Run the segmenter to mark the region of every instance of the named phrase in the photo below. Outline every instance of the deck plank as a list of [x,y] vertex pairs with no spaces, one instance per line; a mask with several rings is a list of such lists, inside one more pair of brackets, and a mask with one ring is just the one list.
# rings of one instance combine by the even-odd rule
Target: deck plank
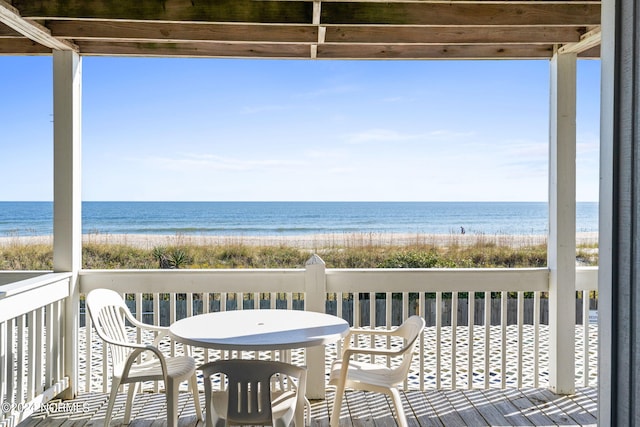
[[534,426],[543,425],[556,425],[541,409],[524,394],[519,390],[508,390],[510,402],[520,410],[521,414],[528,418]]
[[442,391],[430,391],[427,398],[428,399],[439,418],[441,423],[445,426],[460,426],[465,425],[463,420],[458,413],[456,408],[452,407],[449,401]]
[[491,404],[504,418],[507,421],[505,425],[514,426],[532,426],[534,425],[529,418],[522,414],[521,410],[512,403],[508,395],[506,395],[504,390],[489,389],[491,390],[481,390],[482,393],[487,402]]
[[502,426],[513,425],[512,421],[508,420],[501,411],[499,411],[481,390],[466,390],[461,392],[480,415],[488,425],[495,426]]
[[[476,426],[499,425],[521,426],[542,425],[581,426],[594,426],[597,420],[596,390],[592,388],[580,388],[573,396],[558,396],[544,389],[504,390],[497,389],[483,390],[448,390],[406,391],[401,393],[410,427]],[[21,423],[18,427],[102,427],[109,395],[102,393],[87,393],[68,403],[76,403],[75,408],[87,409],[34,415]],[[346,391],[340,426],[349,427],[373,426],[380,427],[393,427],[397,426],[391,407],[391,401],[384,395],[370,392]],[[136,397],[130,427],[166,427],[166,403],[164,394],[144,393]],[[315,400],[311,402],[312,427],[328,427],[334,392],[327,389],[327,400]],[[179,399],[179,427],[204,427],[204,423],[197,420],[192,397],[189,393],[181,393]],[[126,393],[119,393],[110,427],[120,426],[123,420]]]
[[597,423],[597,419],[595,415],[588,413],[570,396],[556,395],[548,390],[542,389],[537,391],[538,394],[547,398],[554,405],[556,412],[565,414],[576,423],[582,425],[594,425]]
[[417,424],[423,427],[444,427],[437,414],[431,405],[428,400],[428,392],[420,393],[404,392],[404,397],[410,407],[410,411],[406,409],[407,417],[409,422],[417,421]]

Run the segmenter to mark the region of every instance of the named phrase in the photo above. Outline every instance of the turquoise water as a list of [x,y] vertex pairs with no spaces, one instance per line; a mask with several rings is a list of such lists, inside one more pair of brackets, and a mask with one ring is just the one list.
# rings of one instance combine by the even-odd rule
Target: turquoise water
[[[548,229],[548,204],[541,202],[83,202],[83,233],[189,235],[233,235],[246,236],[291,235],[326,233],[412,233],[439,234],[460,233],[462,226],[469,234],[545,234]],[[52,202],[0,202],[0,236],[52,235]],[[582,202],[577,205],[577,232],[598,231],[598,206],[596,202]]]

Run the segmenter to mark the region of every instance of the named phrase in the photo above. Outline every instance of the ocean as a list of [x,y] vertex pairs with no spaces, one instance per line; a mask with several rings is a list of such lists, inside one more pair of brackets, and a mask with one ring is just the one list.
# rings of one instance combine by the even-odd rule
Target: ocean
[[[540,235],[548,232],[548,204],[543,202],[83,202],[83,233],[228,236],[280,236],[313,234],[384,233],[457,234],[464,228],[465,233],[493,235]],[[0,202],[0,236],[36,236],[52,234],[52,215],[53,207],[51,202]],[[598,202],[578,202],[576,232],[598,232]]]

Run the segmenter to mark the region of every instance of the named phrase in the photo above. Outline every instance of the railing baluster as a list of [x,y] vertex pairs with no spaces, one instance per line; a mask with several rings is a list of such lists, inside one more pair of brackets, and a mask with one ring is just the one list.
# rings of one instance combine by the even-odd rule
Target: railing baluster
[[[6,398],[8,388],[7,371],[7,352],[9,348],[9,343],[7,337],[7,322],[0,322],[0,404],[8,400]],[[0,411],[0,422],[4,419],[5,415],[8,416],[9,414],[5,414],[4,411]]]
[[360,303],[359,292],[354,292],[353,295],[353,319],[354,327],[358,328],[359,327],[361,326],[360,317]]
[[490,369],[491,335],[491,303],[492,297],[491,292],[485,291],[484,296],[484,388],[489,390],[490,384]]
[[[160,326],[160,294],[156,292],[152,293],[153,303],[153,325]],[[157,381],[153,381],[153,390],[156,394],[159,390],[159,381],[155,380]],[[171,350],[171,355],[174,356],[174,346],[170,344]],[[153,338],[154,338],[158,335],[154,331]],[[174,342],[171,339],[170,342]],[[166,389],[166,384],[164,384],[164,385]],[[144,387],[141,385],[141,389]],[[167,391],[165,389],[165,394]]]
[[38,332],[37,327],[35,322],[36,318],[36,311],[31,311],[26,316],[28,324],[27,360],[27,367],[28,369],[26,383],[26,401],[32,400],[35,396],[35,359],[36,355],[35,340],[35,336]]
[[451,362],[452,384],[452,390],[457,389],[457,343],[458,305],[458,292],[452,292],[451,301]]
[[[176,294],[172,291],[169,295],[169,321],[172,325],[176,320],[177,303],[176,299]],[[170,349],[170,355],[175,357],[175,348],[176,344],[174,340],[171,340]]]
[[[15,378],[14,371],[15,355],[13,351],[9,350],[6,357],[6,387],[7,387],[4,401],[8,402],[10,405],[15,403],[14,396],[14,386]],[[6,322],[7,330],[7,342],[11,349],[12,349],[16,338],[15,333],[15,318],[9,320]]]
[[17,317],[17,322],[16,326],[17,330],[16,349],[16,356],[17,360],[16,367],[16,402],[20,403],[25,401],[24,376],[24,371],[23,367],[25,356],[25,315],[21,315]]
[[54,304],[49,304],[46,308],[46,348],[45,381],[45,386],[48,387],[52,384],[53,378],[54,350],[55,348],[53,344],[55,340],[54,335],[54,310],[53,308]]
[[590,367],[589,360],[589,301],[589,290],[583,290],[582,295],[583,311],[582,309],[583,319],[583,373],[584,371],[583,380],[583,386],[588,388],[589,384],[589,371]]
[[506,373],[507,351],[507,296],[508,298],[507,292],[503,291],[501,294],[501,337],[501,387],[505,389],[506,383]]
[[409,316],[409,293],[407,292],[403,292],[402,295],[402,321],[406,320]]
[[[92,381],[93,361],[92,334],[93,330],[91,319],[87,309],[85,307],[85,376],[85,392],[89,393],[93,391],[92,386],[93,382]],[[39,337],[42,334],[38,334]],[[101,357],[107,357],[105,355]],[[36,379],[36,385],[38,382]]]
[[[423,391],[425,390],[425,375],[424,368],[425,362],[424,339],[424,331],[420,334],[419,341],[419,374],[420,390]],[[418,313],[421,317],[425,318],[425,295],[424,291],[419,293],[418,309]]]
[[441,343],[442,321],[442,292],[436,292],[436,317],[435,321],[436,333],[436,387],[439,391],[442,387],[441,382]]
[[[375,329],[376,325],[375,301],[376,295],[374,292],[369,292],[369,300],[370,322],[370,328]],[[370,348],[375,348],[376,344],[374,335],[370,335],[369,339],[370,343]],[[370,362],[373,363],[375,362],[375,356],[370,354]]]
[[537,388],[539,387],[539,346],[540,324],[540,304],[541,292],[534,292],[534,307],[533,311],[534,317],[533,321],[534,335],[533,339],[534,353],[533,375],[534,377],[534,387]]
[[[344,319],[343,314],[343,294],[342,292],[338,292],[333,295],[335,295],[336,303],[336,313],[337,317]],[[342,341],[344,340],[340,340],[337,342],[336,349],[336,357],[340,357],[342,353]]]
[[522,389],[523,371],[523,350],[524,345],[523,338],[524,314],[524,292],[519,291],[517,295],[517,326],[518,334],[517,365],[517,387]]
[[220,295],[220,307],[219,311],[226,311],[227,307],[227,293],[225,292],[221,292]]
[[467,386],[469,390],[473,388],[474,346],[474,326],[475,304],[475,292],[468,292],[468,373],[467,371],[468,378],[468,382]]
[[63,316],[62,301],[57,301],[53,303],[54,309],[54,323],[53,327],[54,333],[54,344],[52,351],[54,354],[54,365],[52,383],[48,385],[50,386],[62,377],[62,353],[63,349],[62,345],[63,339]]
[[[385,292],[385,329],[388,330],[392,328],[392,316],[393,298],[393,294],[390,292]],[[391,340],[388,335],[386,338],[386,348],[389,349],[391,348]],[[391,365],[391,358],[387,355],[386,360],[387,366],[390,367]]]
[[[210,311],[210,295],[207,291],[202,294],[202,310],[203,314],[209,313]],[[203,352],[203,356],[204,360],[202,361],[206,364],[210,361],[209,348],[204,348]]]
[[[136,293],[132,296],[136,299],[134,300],[135,308],[135,317],[139,322],[143,322],[144,315],[143,314],[143,295],[145,294],[140,293]],[[139,328],[135,328],[136,332],[136,339],[138,343],[143,343],[142,330]],[[139,364],[143,359],[142,353],[137,359]]]

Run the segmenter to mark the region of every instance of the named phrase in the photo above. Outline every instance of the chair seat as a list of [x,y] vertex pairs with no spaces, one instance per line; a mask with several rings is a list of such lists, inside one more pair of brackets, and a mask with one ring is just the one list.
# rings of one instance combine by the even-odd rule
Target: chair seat
[[[133,364],[126,379],[122,379],[122,383],[129,383],[143,381],[149,381],[162,380],[163,378],[160,361],[156,358],[140,364]],[[189,378],[193,373],[196,367],[196,362],[192,357],[186,356],[178,356],[176,357],[170,357],[165,359],[168,377],[180,381]],[[122,367],[121,365],[117,371],[122,372]]]
[[[403,373],[380,364],[370,363],[350,360],[347,373],[347,384],[352,387],[357,383],[365,383],[368,385],[373,385],[385,388],[391,388],[399,385],[403,382],[405,377]],[[329,384],[336,386],[339,382],[342,369],[342,360],[335,360],[331,366]]]

